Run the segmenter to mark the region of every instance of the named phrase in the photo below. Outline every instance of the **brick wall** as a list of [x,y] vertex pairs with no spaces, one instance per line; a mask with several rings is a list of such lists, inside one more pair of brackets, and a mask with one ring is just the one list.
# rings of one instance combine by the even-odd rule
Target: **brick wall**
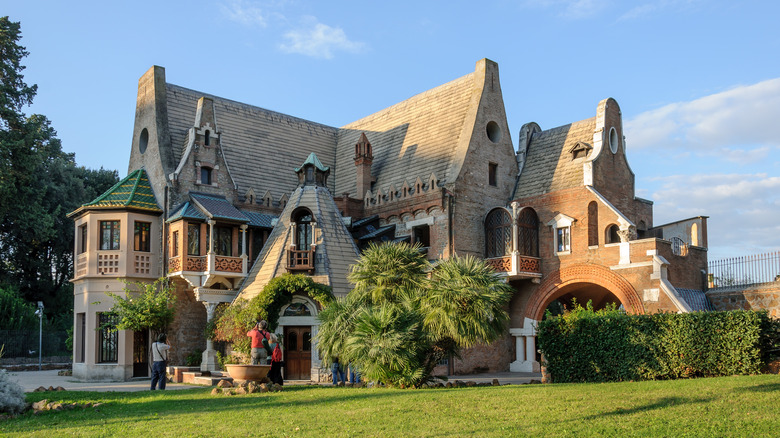
[[168,330],[168,335],[172,348],[169,354],[169,362],[173,365],[184,365],[185,358],[197,350],[204,351],[206,346],[205,330],[206,324],[206,309],[203,303],[195,300],[194,293],[187,283],[177,277],[173,282],[176,294],[175,317]]

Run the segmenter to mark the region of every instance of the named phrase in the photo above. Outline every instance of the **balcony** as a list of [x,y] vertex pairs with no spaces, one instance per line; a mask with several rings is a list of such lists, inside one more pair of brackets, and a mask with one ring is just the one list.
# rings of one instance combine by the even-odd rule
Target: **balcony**
[[540,278],[542,275],[540,258],[516,254],[511,254],[505,256],[485,259],[486,264],[494,269],[498,273],[506,276],[511,279],[536,278]]
[[298,271],[306,271],[311,275],[314,271],[315,246],[313,244],[309,250],[296,250],[294,246],[289,248],[288,253],[287,265],[286,267],[289,272]]
[[218,255],[209,255],[205,256],[178,256],[169,258],[168,263],[168,269],[169,275],[174,273],[185,272],[201,274],[214,274],[232,277],[246,275],[246,264],[243,257],[234,257]]

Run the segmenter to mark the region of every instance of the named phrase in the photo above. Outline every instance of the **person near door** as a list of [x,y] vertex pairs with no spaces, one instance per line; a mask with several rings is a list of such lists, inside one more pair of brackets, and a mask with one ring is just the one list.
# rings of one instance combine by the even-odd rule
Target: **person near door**
[[279,385],[283,385],[283,379],[281,371],[283,364],[283,353],[281,344],[275,334],[270,334],[270,340],[269,347],[272,351],[271,356],[271,367],[269,371],[268,376],[271,382]]
[[267,330],[267,323],[265,320],[261,320],[251,330],[247,332],[247,336],[251,338],[251,361],[252,365],[266,365],[267,361],[268,353],[263,342],[270,338],[270,334]]
[[153,343],[151,348],[153,359],[152,373],[151,386],[151,390],[155,390],[159,383],[159,390],[165,390],[167,378],[166,366],[167,367],[168,352],[171,347],[165,334],[160,334],[157,339],[157,342]]

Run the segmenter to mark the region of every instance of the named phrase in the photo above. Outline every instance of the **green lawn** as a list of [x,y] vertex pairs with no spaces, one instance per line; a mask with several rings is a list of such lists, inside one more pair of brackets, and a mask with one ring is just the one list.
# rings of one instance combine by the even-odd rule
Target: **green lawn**
[[382,436],[563,436],[777,436],[780,432],[780,375],[761,375],[687,380],[628,383],[588,384],[516,385],[451,389],[406,390],[379,388],[286,387],[284,392],[233,396],[211,396],[208,389],[126,393],[67,392],[27,394],[31,402],[45,398],[65,402],[103,402],[99,408],[27,415],[0,422],[0,436],[169,436],[185,438],[200,436],[344,436],[359,435]]

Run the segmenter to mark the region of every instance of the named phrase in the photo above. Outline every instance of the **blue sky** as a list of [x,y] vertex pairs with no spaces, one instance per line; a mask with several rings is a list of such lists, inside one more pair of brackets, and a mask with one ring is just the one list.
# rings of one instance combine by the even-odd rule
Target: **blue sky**
[[3,0],[3,13],[22,23],[23,42],[31,54],[25,61],[25,79],[40,86],[34,105],[25,112],[46,114],[57,131],[66,151],[75,152],[77,164],[127,172],[138,79],[152,64],[165,67],[168,82],[337,127],[473,71],[475,62],[484,57],[497,61],[513,143],[522,124],[535,120],[544,130],[594,116],[598,101],[613,96],[622,108],[629,161],[636,175],[637,195],[655,201],[655,224],[701,215],[709,216],[709,259],[780,250],[780,60],[779,1],[638,0],[438,1],[363,2],[298,0],[146,1],[135,2]]

